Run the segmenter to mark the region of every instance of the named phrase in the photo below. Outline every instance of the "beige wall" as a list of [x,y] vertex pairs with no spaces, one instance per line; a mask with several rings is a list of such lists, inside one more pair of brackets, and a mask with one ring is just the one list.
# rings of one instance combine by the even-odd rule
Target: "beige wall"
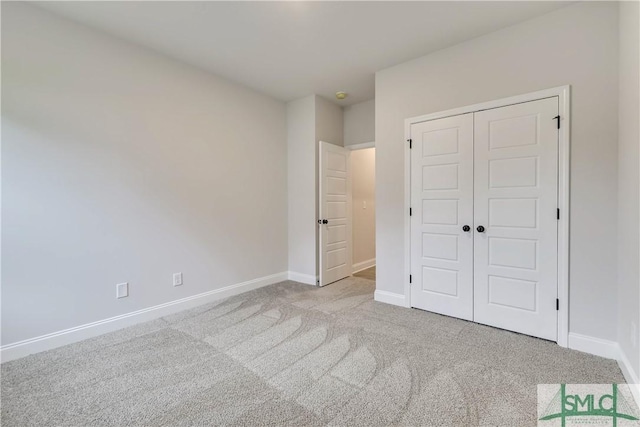
[[616,252],[617,219],[615,213],[617,204],[618,62],[618,7],[616,3],[580,2],[528,21],[379,72],[376,76],[376,160],[377,289],[402,295],[407,278],[404,272],[405,249],[404,228],[407,212],[404,197],[404,122],[406,118],[568,84],[572,85],[571,195],[570,242],[570,331],[609,340],[616,340],[617,319]]
[[287,140],[288,158],[287,162],[288,176],[288,270],[298,274],[306,275],[308,280],[315,282],[316,270],[316,208],[315,183],[316,177],[314,166],[316,157],[315,146],[316,148],[315,133],[316,124],[315,115],[315,95],[311,95],[304,98],[287,103],[286,109],[287,115]]
[[353,245],[353,264],[357,269],[359,264],[369,261],[375,262],[375,148],[354,150],[351,154],[352,189],[352,223]]
[[[58,17],[24,2],[2,3],[2,344],[7,344],[145,308],[287,270],[287,156],[284,104],[248,89],[128,43]],[[115,284],[129,281],[130,297],[115,299]],[[172,273],[183,272],[184,285],[172,287]]]
[[[333,103],[322,97],[315,95],[315,120],[316,124],[315,147],[315,169],[316,173],[315,186],[315,201],[316,213],[314,223],[319,219],[320,212],[319,199],[319,142],[322,141],[343,147],[343,115],[342,108],[338,105]],[[316,275],[319,275],[320,267],[320,261],[317,249],[315,258],[316,268]],[[316,226],[315,238],[316,248],[320,238],[320,228]]]
[[341,107],[317,95],[309,96],[287,103],[287,134],[288,156],[287,160],[288,178],[288,216],[289,271],[293,273],[292,279],[315,285],[318,268],[318,228],[317,224],[318,212],[318,159],[319,141],[324,141],[343,146],[343,115]]
[[375,99],[367,101],[349,106],[343,107],[344,117],[344,146],[364,143],[375,142]]
[[639,207],[640,185],[640,132],[639,128],[640,116],[639,98],[640,88],[640,74],[639,59],[640,45],[639,20],[640,8],[638,2],[622,2],[620,6],[619,16],[620,24],[620,45],[619,118],[618,221],[619,225],[618,236],[618,301],[618,344],[635,371],[636,381],[640,380],[640,273],[639,269],[640,255],[639,227],[640,213]]
[[316,119],[316,140],[328,142],[340,146],[344,146],[343,131],[343,112],[341,106],[338,105],[322,97],[315,95],[315,101],[316,111],[315,115]]

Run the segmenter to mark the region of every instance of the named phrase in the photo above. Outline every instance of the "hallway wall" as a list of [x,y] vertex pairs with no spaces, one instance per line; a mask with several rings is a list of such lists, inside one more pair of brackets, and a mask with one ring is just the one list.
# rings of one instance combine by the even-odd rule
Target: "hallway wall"
[[352,187],[352,223],[353,245],[353,259],[354,271],[371,266],[375,261],[375,148],[355,150],[351,153]]

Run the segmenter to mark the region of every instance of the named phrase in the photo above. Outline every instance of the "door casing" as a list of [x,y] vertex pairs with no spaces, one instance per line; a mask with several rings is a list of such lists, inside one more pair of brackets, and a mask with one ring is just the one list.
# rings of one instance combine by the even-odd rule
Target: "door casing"
[[553,97],[558,97],[558,101],[560,120],[558,158],[558,207],[560,211],[560,218],[558,222],[558,295],[559,300],[557,344],[563,347],[568,347],[569,322],[569,228],[570,208],[569,204],[570,186],[570,85],[557,87],[501,99],[405,119],[405,145],[404,168],[405,175],[404,190],[405,211],[404,230],[404,249],[405,271],[404,302],[406,307],[411,307],[411,286],[409,279],[411,272],[411,232],[409,211],[411,203],[411,153],[408,141],[411,137],[411,125],[417,123],[458,115],[470,113],[527,102]]

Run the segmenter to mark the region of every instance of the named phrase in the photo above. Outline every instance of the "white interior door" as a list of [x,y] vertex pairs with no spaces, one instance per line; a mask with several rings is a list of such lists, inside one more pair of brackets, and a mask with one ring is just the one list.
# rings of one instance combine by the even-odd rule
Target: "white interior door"
[[320,228],[319,235],[320,272],[319,283],[321,287],[349,276],[352,268],[351,193],[350,160],[350,150],[328,143],[320,141],[319,146],[319,211],[318,224]]
[[411,154],[411,273],[412,277],[411,294],[411,306],[468,320],[473,320],[473,122],[473,113],[418,123],[411,126],[412,149]]
[[555,97],[478,112],[474,116],[474,168],[475,172],[474,219],[474,321],[550,340],[557,340],[557,229],[558,131],[554,117],[558,115],[558,98]]

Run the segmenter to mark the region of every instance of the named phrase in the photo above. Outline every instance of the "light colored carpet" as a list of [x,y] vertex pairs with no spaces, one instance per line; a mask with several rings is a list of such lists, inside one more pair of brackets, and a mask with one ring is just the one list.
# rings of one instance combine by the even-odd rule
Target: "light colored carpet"
[[101,426],[272,425],[305,426],[325,425],[524,426],[536,424],[536,383],[620,383],[624,381],[616,362],[561,348],[553,343],[418,310],[400,308],[372,301],[374,281],[351,277],[323,288],[285,282],[79,343],[2,364],[2,426]]
[[376,267],[374,266],[367,269],[361,271],[353,275],[353,276],[372,280],[376,281]]

